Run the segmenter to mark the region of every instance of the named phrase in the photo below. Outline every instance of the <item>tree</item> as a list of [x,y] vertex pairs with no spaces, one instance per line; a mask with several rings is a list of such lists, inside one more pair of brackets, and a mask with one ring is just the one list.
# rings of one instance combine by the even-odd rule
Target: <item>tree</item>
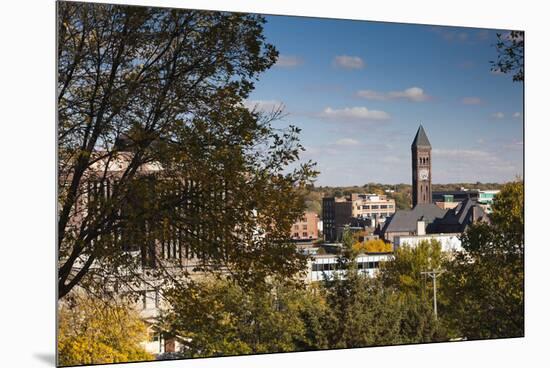
[[364,275],[360,274],[352,267],[346,271],[344,278],[337,277],[331,280],[326,280],[324,286],[324,295],[327,305],[327,314],[324,321],[329,348],[346,348],[396,344],[401,343],[400,334],[401,310],[397,296],[390,290],[385,290],[376,279],[370,279]]
[[84,294],[72,293],[61,305],[59,311],[58,352],[59,365],[101,364],[149,360],[155,359],[153,355],[146,352],[140,343],[148,340],[147,328],[137,312],[133,310],[131,302],[127,300],[113,300],[103,299]]
[[199,357],[305,350],[324,347],[317,337],[320,329],[319,319],[323,312],[323,301],[307,290],[277,283],[249,289],[244,289],[234,282],[224,279],[219,279],[195,283],[189,283],[183,288],[172,289],[168,294],[170,308],[162,319],[167,330],[176,335],[186,338],[185,349],[182,357]]
[[515,337],[524,336],[524,237],[523,182],[514,182],[505,185],[495,199],[491,224],[475,224],[462,237],[463,252],[458,253],[445,267],[449,270],[441,280],[444,285],[442,289],[450,303],[444,307],[449,326],[457,337],[472,339]]
[[497,33],[497,41],[496,46],[498,58],[497,61],[491,61],[492,70],[496,72],[509,73],[513,73],[513,82],[523,82],[524,78],[524,31],[512,31],[506,34]]
[[401,246],[394,250],[394,259],[382,264],[380,277],[383,281],[385,286],[390,287],[394,287],[404,293],[420,296],[426,294],[430,294],[430,283],[426,281],[426,277],[421,272],[440,268],[443,262],[444,256],[441,250],[441,246],[439,242],[435,240],[428,241],[424,240],[414,247],[407,245]]
[[354,234],[355,241],[352,247],[354,252],[358,254],[361,253],[373,253],[388,252],[392,252],[393,248],[392,243],[387,243],[381,239],[371,239],[365,242],[358,239],[365,235],[361,232]]
[[[59,298],[65,297],[75,286],[94,287],[99,276],[126,283],[140,282],[144,265],[159,276],[168,277],[157,251],[158,247],[172,247],[164,258],[182,258],[189,253],[199,259],[201,268],[207,270],[227,269],[241,282],[255,282],[273,274],[293,275],[305,261],[286,240],[291,225],[304,211],[303,196],[295,189],[305,186],[315,174],[311,161],[287,170],[303,149],[299,142],[299,129],[292,126],[285,130],[274,129],[271,123],[282,115],[280,109],[267,114],[242,106],[259,75],[275,63],[278,53],[264,38],[262,16],[232,13],[96,4],[61,2],[58,8],[58,97],[59,190],[58,237],[59,263],[58,282]],[[142,257],[136,257],[122,249],[139,251]]]
[[[439,242],[435,240],[428,241],[424,240],[414,247],[405,245],[394,250],[394,259],[381,265],[379,276],[385,288],[393,289],[398,292],[404,315],[401,324],[401,335],[404,342],[424,342],[444,340],[446,336],[445,326],[435,320],[432,297],[433,293],[432,284],[422,272],[441,268],[445,258]],[[438,305],[442,302],[438,287]]]
[[[329,346],[342,348],[424,342],[442,339],[444,335],[434,319],[432,310],[427,298],[401,289],[402,285],[398,283],[390,283],[391,277],[384,277],[386,272],[395,275],[399,271],[405,273],[425,262],[414,262],[414,257],[406,257],[413,252],[401,252],[404,256],[388,263],[382,270],[379,278],[371,278],[358,272],[351,234],[347,230],[343,238],[343,252],[339,261],[340,266],[344,271],[342,277],[337,276],[325,280],[323,290],[329,312],[325,322],[325,330],[330,331],[327,336]],[[426,244],[416,258],[429,253],[435,260],[437,256],[437,243],[429,252]],[[423,296],[424,292],[414,291]]]

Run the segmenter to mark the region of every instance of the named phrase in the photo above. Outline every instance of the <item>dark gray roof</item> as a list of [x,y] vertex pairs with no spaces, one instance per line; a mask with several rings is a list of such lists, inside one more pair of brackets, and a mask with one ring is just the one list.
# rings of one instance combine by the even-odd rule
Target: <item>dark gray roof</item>
[[398,211],[389,219],[387,219],[382,232],[393,232],[416,231],[417,227],[417,221],[422,220],[429,224],[438,219],[443,219],[447,213],[447,211],[440,208],[434,204],[417,204],[412,210],[402,210]]
[[415,137],[412,143],[412,147],[430,147],[431,149],[431,145],[424,130],[422,125],[420,125],[417,132]]
[[473,221],[490,221],[482,208],[475,200],[469,199],[465,199],[453,209],[444,210],[438,207],[434,204],[419,204],[411,210],[404,210],[398,211],[390,218],[385,223],[380,233],[384,235],[388,232],[416,232],[417,221],[424,220],[426,224],[426,233],[444,233],[463,232]]

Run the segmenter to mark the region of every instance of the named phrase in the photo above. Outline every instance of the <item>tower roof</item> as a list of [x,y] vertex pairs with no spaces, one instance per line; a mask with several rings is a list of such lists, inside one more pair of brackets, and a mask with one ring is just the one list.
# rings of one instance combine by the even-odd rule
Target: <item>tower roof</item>
[[431,145],[425,132],[422,125],[420,125],[411,146],[412,148],[417,147],[426,147],[431,148]]

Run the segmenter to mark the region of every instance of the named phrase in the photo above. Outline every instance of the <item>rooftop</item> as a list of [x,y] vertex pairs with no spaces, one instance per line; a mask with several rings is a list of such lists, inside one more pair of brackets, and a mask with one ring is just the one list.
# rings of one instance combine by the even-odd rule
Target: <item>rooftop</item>
[[431,148],[431,145],[425,132],[422,125],[420,125],[413,141],[411,147],[422,147]]

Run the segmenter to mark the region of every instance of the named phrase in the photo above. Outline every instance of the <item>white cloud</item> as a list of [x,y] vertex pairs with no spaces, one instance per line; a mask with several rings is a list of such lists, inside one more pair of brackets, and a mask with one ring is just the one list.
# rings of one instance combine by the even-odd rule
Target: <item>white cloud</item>
[[343,139],[338,139],[335,143],[335,145],[351,146],[355,146],[360,144],[361,143],[357,140],[352,138],[341,138]]
[[521,118],[522,116],[523,115],[519,112],[515,112],[513,115],[514,118]]
[[433,171],[448,177],[449,181],[473,180],[471,178],[481,181],[486,181],[495,180],[495,178],[504,178],[511,179],[516,173],[521,172],[521,167],[516,163],[504,159],[497,153],[482,150],[472,149],[433,149],[432,154],[434,165],[438,164]]
[[284,104],[280,101],[274,100],[248,100],[244,102],[244,106],[250,110],[269,112],[284,108]]
[[303,63],[303,59],[297,56],[291,55],[284,55],[280,54],[278,58],[276,64],[275,62],[275,67],[290,68],[302,65]]
[[387,94],[384,94],[384,93],[371,90],[360,90],[357,92],[357,96],[372,100],[377,100],[381,101],[383,100],[387,100],[388,98]]
[[486,160],[495,160],[496,156],[486,151],[479,150],[457,149],[432,149],[432,156],[438,155],[437,156],[442,158],[463,159]]
[[422,88],[418,87],[411,87],[401,91],[380,92],[371,90],[360,90],[357,92],[357,96],[368,99],[373,100],[383,101],[395,99],[403,99],[415,102],[421,102],[429,100],[430,96],[426,94]]
[[491,117],[495,118],[496,119],[503,119],[505,116],[505,114],[501,112],[496,112],[492,114],[491,113]]
[[341,55],[335,57],[333,63],[334,66],[339,67],[345,69],[361,69],[365,67],[366,66],[364,62],[360,57],[356,56]]
[[459,32],[448,27],[436,26],[432,27],[432,31],[440,35],[447,41],[451,42],[456,41],[463,42],[468,41],[469,37],[469,35],[465,32]]
[[462,98],[461,102],[466,105],[477,105],[481,104],[482,101],[481,98],[477,97],[465,97],[463,98]]
[[523,148],[523,141],[521,140],[514,139],[513,141],[504,145],[504,148],[509,149],[518,150],[516,149],[522,150]]
[[374,120],[381,121],[390,119],[390,115],[384,111],[376,110],[370,110],[365,107],[346,107],[342,109],[334,109],[330,107],[326,107],[320,115],[321,117],[338,120]]

